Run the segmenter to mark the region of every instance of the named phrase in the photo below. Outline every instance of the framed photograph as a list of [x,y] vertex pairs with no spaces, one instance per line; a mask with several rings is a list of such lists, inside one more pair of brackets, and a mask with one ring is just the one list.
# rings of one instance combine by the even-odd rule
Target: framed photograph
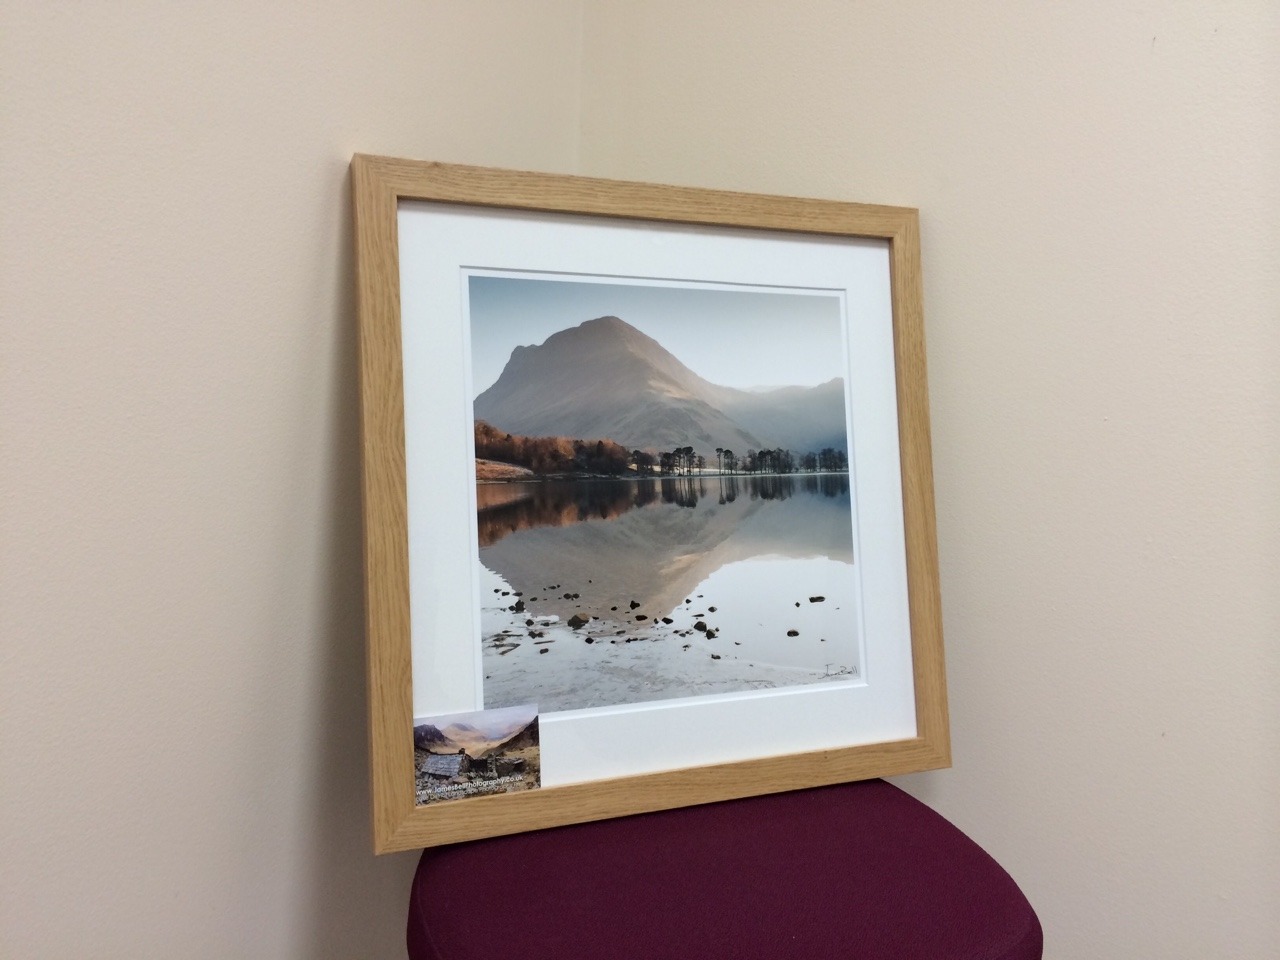
[[352,161],[358,275],[371,758],[375,850],[386,852],[949,765],[949,742],[936,557],[916,210],[357,156]]

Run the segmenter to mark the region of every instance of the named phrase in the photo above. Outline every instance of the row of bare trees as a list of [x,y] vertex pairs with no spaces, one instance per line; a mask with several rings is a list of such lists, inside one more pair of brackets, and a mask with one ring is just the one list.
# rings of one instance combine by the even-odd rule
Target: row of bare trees
[[[708,469],[708,458],[687,445],[655,454],[637,449],[631,451],[609,439],[583,440],[559,436],[531,437],[506,433],[483,421],[475,421],[475,456],[525,467],[539,474],[588,473],[602,475],[620,475],[633,471],[640,475],[689,476],[705,474]],[[830,447],[801,454],[782,448],[756,450],[749,448],[741,458],[730,448],[716,447],[715,472],[719,474],[781,474],[848,471],[848,460],[845,451]]]
[[[842,472],[848,470],[848,459],[845,451],[830,447],[798,455],[792,451],[782,448],[756,450],[751,448],[740,458],[729,448],[717,447],[715,468],[718,474],[788,474],[800,472]],[[695,452],[692,446],[683,446],[659,454],[656,458],[639,450],[632,452],[631,463],[641,474],[658,472],[664,475],[688,475],[705,472],[707,465],[706,457]]]

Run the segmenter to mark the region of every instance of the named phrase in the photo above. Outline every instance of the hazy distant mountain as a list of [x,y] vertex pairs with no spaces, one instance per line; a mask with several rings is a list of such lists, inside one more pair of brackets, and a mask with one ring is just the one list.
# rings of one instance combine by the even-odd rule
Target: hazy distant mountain
[[484,731],[465,723],[452,723],[441,731],[430,725],[420,725],[415,728],[415,746],[432,752],[443,753],[452,753],[462,748],[472,759],[478,759],[495,752],[537,743],[537,716],[530,720],[510,723],[490,731]]
[[435,752],[455,752],[459,746],[433,724],[422,724],[415,727],[414,732],[415,747],[419,749],[428,750]]
[[827,447],[846,449],[843,381],[838,378],[816,387],[789,387],[768,391],[746,391],[712,384],[692,372],[659,343],[618,318],[609,315],[557,332],[539,346],[516,347],[498,380],[475,399],[474,416],[512,434],[611,439],[629,448],[664,450],[687,445],[712,459],[716,447],[729,448],[741,457],[747,450],[780,447],[801,452]]
[[536,716],[519,730],[494,748],[493,752],[507,752],[539,745],[539,730],[538,719]]
[[460,742],[469,737],[483,736],[474,725],[463,722],[454,722],[440,731],[446,736],[454,742]]
[[844,380],[836,378],[814,387],[786,387],[768,391],[734,391],[722,401],[721,409],[754,435],[786,437],[789,441],[782,443],[769,443],[770,448],[780,446],[798,452],[819,451],[827,447],[839,450],[847,450]]

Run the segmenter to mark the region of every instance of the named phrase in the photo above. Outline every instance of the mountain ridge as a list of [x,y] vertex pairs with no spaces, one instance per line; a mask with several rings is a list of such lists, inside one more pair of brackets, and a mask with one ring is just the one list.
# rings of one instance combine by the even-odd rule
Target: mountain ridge
[[816,387],[788,386],[760,393],[714,384],[692,371],[660,343],[614,315],[609,314],[555,332],[541,344],[515,347],[498,380],[474,399],[474,417],[512,434],[608,437],[629,448],[653,451],[689,446],[709,457],[718,446],[743,454],[749,449],[817,450],[827,446],[845,450],[844,379],[838,377]]

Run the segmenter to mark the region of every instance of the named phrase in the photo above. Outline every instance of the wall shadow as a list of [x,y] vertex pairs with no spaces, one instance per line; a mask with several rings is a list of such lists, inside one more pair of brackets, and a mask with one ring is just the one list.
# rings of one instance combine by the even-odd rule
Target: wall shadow
[[308,797],[310,821],[304,831],[310,854],[299,858],[308,867],[297,883],[302,891],[298,960],[403,955],[409,888],[419,854],[413,852],[376,857],[372,852],[365,670],[365,604],[363,583],[356,293],[349,179],[345,163],[340,167],[341,188],[331,191],[332,202],[341,211],[337,261],[332,265],[338,321],[332,331],[333,394],[329,408],[330,426],[326,555],[320,559],[327,607],[322,618],[323,632],[315,638],[317,688],[312,691],[316,730],[307,744],[312,751],[301,759],[314,770]]

